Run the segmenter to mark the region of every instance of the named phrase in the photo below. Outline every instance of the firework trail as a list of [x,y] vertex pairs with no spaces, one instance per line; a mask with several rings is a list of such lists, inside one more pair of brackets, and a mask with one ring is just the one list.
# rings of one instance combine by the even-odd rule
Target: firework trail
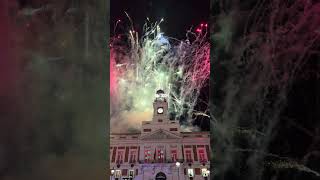
[[[237,177],[232,179],[239,179],[243,176],[248,176],[244,179],[262,179],[265,168],[260,163],[271,154],[282,153],[271,145],[280,134],[280,125],[284,123],[284,110],[287,105],[288,96],[293,84],[297,83],[299,77],[312,62],[312,57],[319,55],[319,17],[320,4],[310,0],[286,1],[272,0],[274,1],[256,1],[253,8],[240,11],[227,3],[220,3],[222,13],[215,16],[216,26],[216,32],[212,34],[216,50],[217,58],[214,58],[216,74],[214,81],[220,83],[220,87],[215,86],[215,93],[214,104],[211,109],[211,116],[215,116],[215,121],[212,121],[214,144],[214,163],[216,161],[215,178],[225,178],[234,169]],[[283,169],[290,167],[298,171],[309,172],[318,176],[319,172],[314,171],[315,167],[307,167],[308,163],[301,163],[289,155],[286,162],[272,161],[272,168]],[[243,167],[242,173],[236,174]],[[235,3],[235,7],[239,5],[234,2],[229,1]],[[275,159],[280,158],[273,155]],[[244,162],[238,165],[239,161]],[[220,77],[220,82],[216,81]]]
[[185,125],[191,125],[193,118],[201,113],[194,109],[198,99],[201,90],[208,82],[210,71],[210,45],[207,39],[207,24],[202,24],[194,31],[191,29],[187,31],[185,40],[179,40],[165,36],[161,30],[160,25],[163,20],[154,23],[146,22],[143,28],[143,35],[141,36],[133,29],[130,17],[131,26],[127,34],[116,34],[111,39],[110,47],[111,51],[110,55],[111,63],[111,101],[112,107],[111,111],[112,123],[125,118],[124,114],[128,113],[131,115],[144,114],[147,115],[137,121],[125,122],[130,124],[135,123],[139,124],[143,120],[150,120],[152,113],[152,103],[154,99],[155,92],[159,89],[164,90],[168,96],[169,110],[172,118],[178,119],[182,119]]

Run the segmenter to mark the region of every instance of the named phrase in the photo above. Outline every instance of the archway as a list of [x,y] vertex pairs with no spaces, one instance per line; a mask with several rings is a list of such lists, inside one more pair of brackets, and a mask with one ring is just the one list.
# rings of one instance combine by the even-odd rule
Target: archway
[[158,172],[155,179],[158,180],[166,180],[166,176],[163,172],[159,172],[159,174]]

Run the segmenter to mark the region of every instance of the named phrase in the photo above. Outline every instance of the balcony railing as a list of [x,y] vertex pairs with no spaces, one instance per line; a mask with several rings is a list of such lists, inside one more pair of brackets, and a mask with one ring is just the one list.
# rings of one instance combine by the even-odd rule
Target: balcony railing
[[203,160],[199,160],[200,163],[205,164],[208,162],[206,159],[201,159]]
[[117,159],[116,164],[122,164],[123,162],[123,160],[118,160]]
[[138,163],[141,164],[145,164],[160,163],[173,163],[180,162],[184,162],[184,161],[183,159],[179,159],[175,161],[174,161],[171,159],[167,159],[165,160],[139,160]]
[[129,163],[131,164],[135,164],[136,162],[136,160],[130,160]]
[[141,164],[145,164],[162,163],[174,163],[178,162],[183,163],[191,163],[195,164],[193,163],[200,164],[207,164],[211,162],[205,159],[203,160],[194,161],[193,159],[180,159],[174,160],[170,159],[160,160],[156,160],[150,159],[152,160],[130,160],[127,162],[122,161],[124,160],[118,160],[114,162],[117,164],[134,164],[138,163]]

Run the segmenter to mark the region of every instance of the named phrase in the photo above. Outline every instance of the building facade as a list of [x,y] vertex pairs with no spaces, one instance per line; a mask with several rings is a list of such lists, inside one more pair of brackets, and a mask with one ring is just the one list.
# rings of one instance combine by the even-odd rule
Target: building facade
[[162,90],[158,90],[153,105],[154,111],[152,121],[146,121],[142,122],[141,133],[111,133],[110,148],[110,159],[111,175],[110,179],[115,180],[129,179],[140,180],[182,180],[191,179],[195,180],[206,179],[210,179],[209,175],[210,163],[210,132],[181,132],[179,121],[169,120],[168,113],[168,103],[165,95]]

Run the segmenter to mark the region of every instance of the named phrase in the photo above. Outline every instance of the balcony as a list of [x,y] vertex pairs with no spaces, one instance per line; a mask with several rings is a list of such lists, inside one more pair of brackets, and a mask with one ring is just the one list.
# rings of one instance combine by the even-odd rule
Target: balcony
[[116,164],[123,164],[123,160],[118,160],[117,159]]
[[[185,163],[190,164],[188,163],[197,164],[210,164],[210,160],[209,162],[207,159],[196,161],[195,161],[192,159],[178,159],[175,161],[174,161],[171,159],[167,159],[162,161],[156,160],[140,160],[133,163],[145,164],[162,163],[177,163],[175,162]],[[130,163],[132,163],[131,160]]]
[[131,160],[130,159],[129,164],[134,164],[138,161],[134,160]]
[[203,159],[198,161],[202,164],[206,164],[208,161],[205,159]]
[[175,161],[174,161],[171,159],[166,159],[164,160],[139,160],[138,163],[141,164],[146,164],[161,163],[159,164],[164,163],[172,163],[181,162],[181,163],[185,161],[183,159],[179,159]]

